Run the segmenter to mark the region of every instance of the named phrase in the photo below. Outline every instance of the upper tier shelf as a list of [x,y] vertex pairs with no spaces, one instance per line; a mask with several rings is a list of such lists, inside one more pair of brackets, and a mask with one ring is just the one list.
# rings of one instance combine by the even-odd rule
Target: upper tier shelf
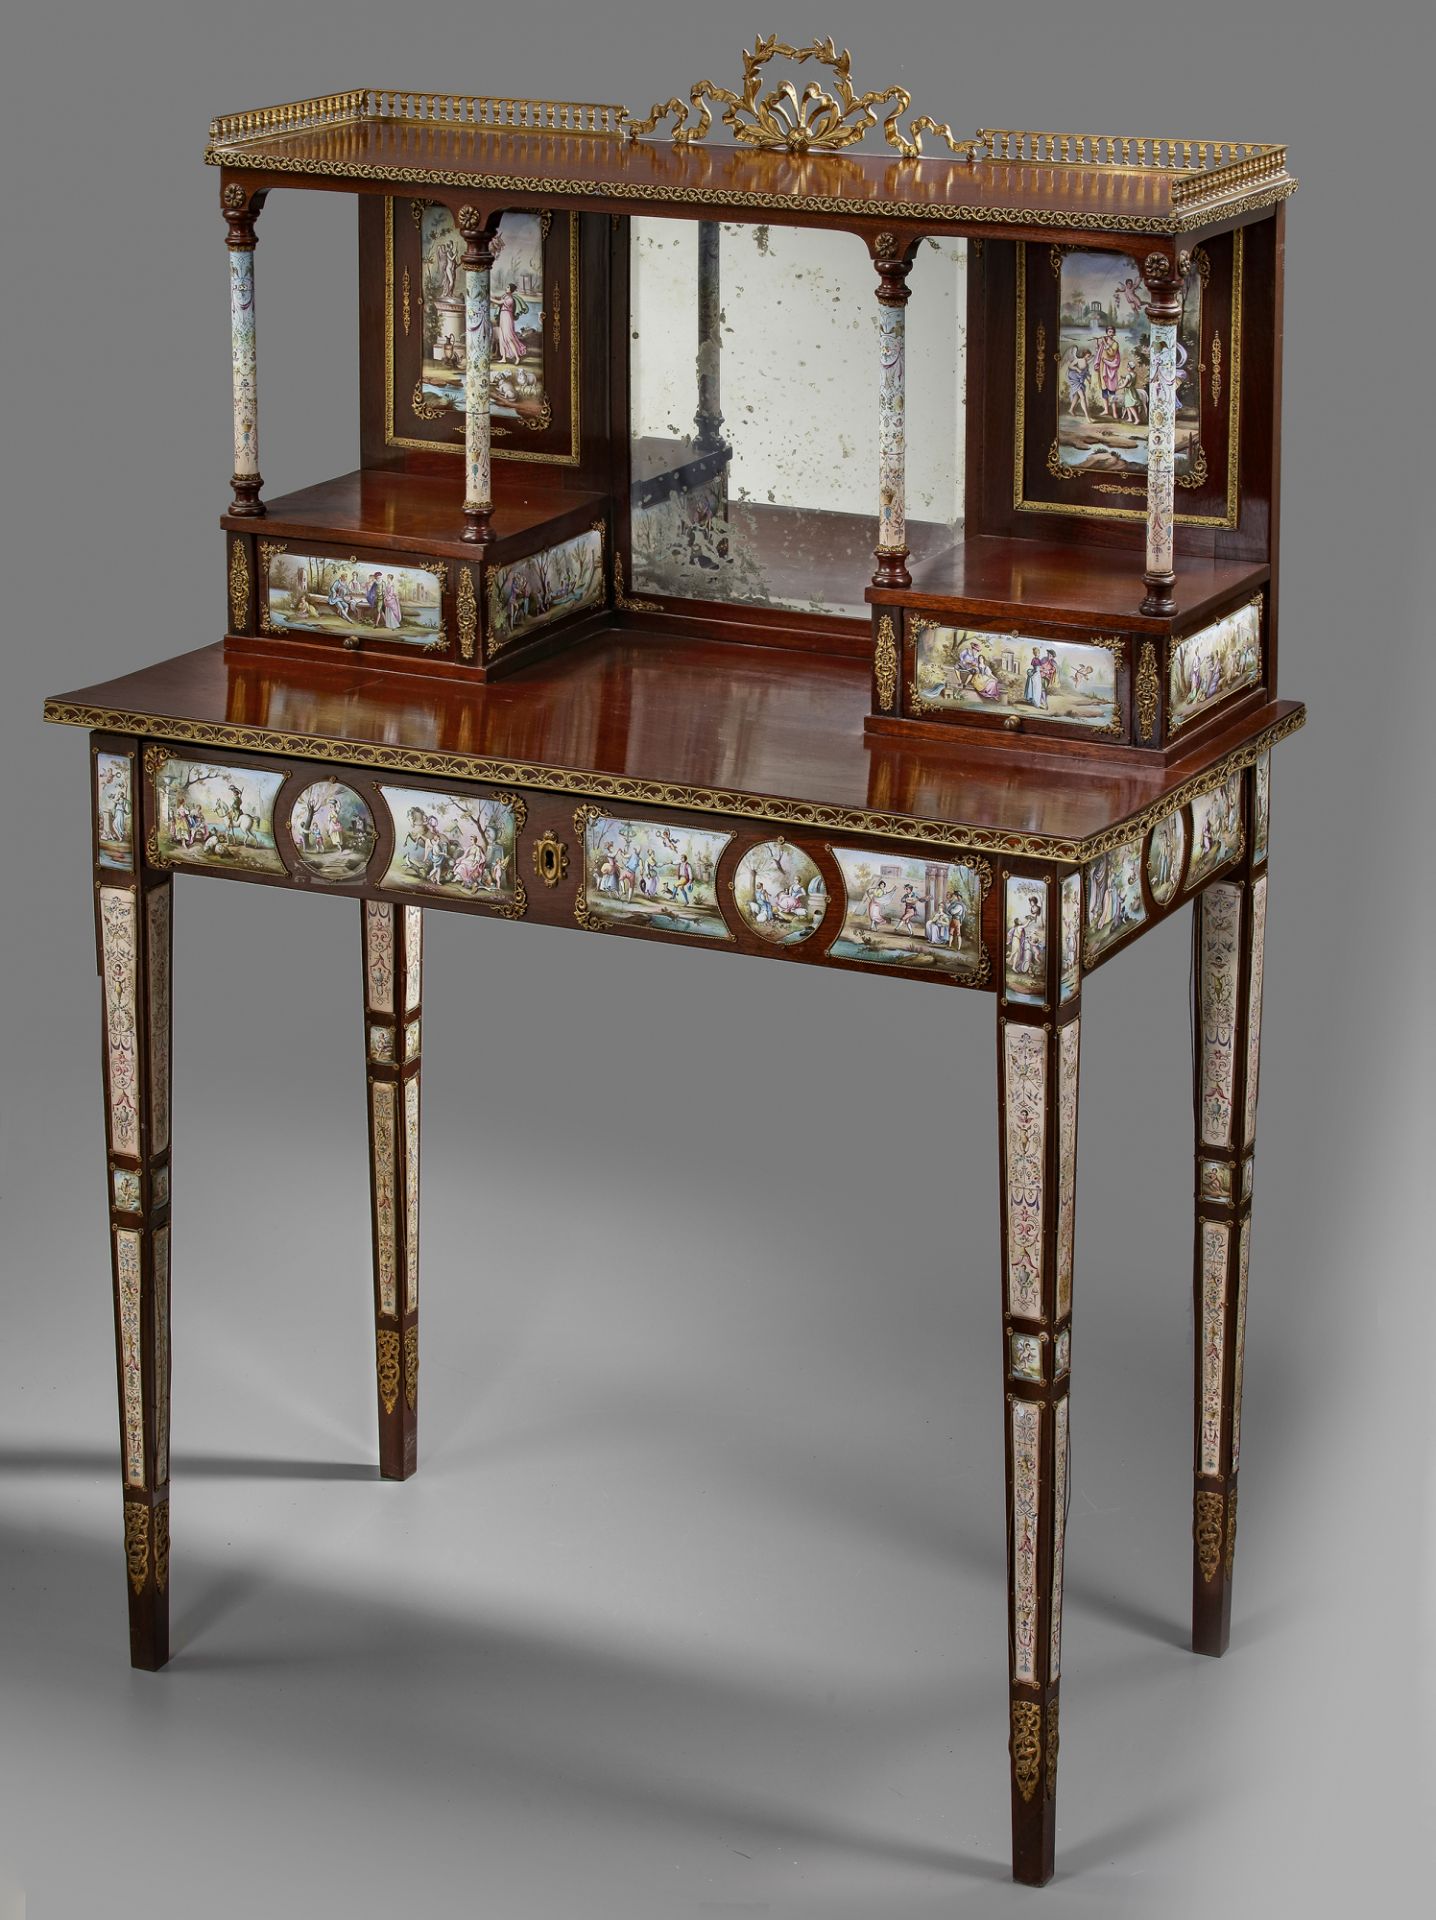
[[205,159],[228,170],[358,191],[389,193],[448,187],[521,204],[614,213],[722,211],[724,218],[759,221],[786,214],[833,226],[864,219],[1005,236],[1055,231],[1147,235],[1196,234],[1275,204],[1295,190],[1284,147],[1247,143],[984,130],[964,145],[972,156],[818,150],[692,144],[692,128],[672,144],[660,134],[634,138],[637,123],[624,107],[361,89],[215,120]]

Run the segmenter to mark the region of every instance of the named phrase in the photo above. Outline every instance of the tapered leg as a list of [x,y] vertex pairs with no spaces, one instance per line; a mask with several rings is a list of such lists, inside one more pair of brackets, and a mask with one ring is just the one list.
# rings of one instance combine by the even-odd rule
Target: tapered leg
[[132,1666],[157,1671],[169,1658],[170,1192],[170,1007],[172,882],[167,875],[142,867],[132,830],[137,743],[99,742],[95,762],[97,778],[96,885],[98,954],[103,993],[103,1040],[108,1189],[119,1403],[124,1530]]
[[[1007,1482],[1011,1795],[1014,1879],[1044,1885],[1054,1872],[1055,1788],[1058,1747],[1064,1533],[1068,1491],[1070,1347],[1079,1047],[1079,988],[1073,971],[1064,1001],[1059,976],[1060,941],[1047,938],[1055,880],[1018,880],[1020,887],[1043,889],[1012,900],[1014,876],[1008,875],[1009,918],[1040,896],[1046,1006],[1022,1004],[1004,994],[999,1017],[1000,1142],[1003,1185],[1005,1440]],[[1038,938],[1036,913],[1023,929],[1029,940]]]
[[420,908],[366,900],[363,904],[366,1036],[380,1469],[382,1477],[406,1480],[417,1468],[420,1059],[423,918]]
[[1266,900],[1266,768],[1247,776],[1246,857],[1234,876],[1212,883],[1198,900],[1195,917],[1194,1073],[1196,1102],[1195,1352],[1193,1650],[1217,1657],[1228,1646],[1236,1527],[1256,1106],[1257,1101]]

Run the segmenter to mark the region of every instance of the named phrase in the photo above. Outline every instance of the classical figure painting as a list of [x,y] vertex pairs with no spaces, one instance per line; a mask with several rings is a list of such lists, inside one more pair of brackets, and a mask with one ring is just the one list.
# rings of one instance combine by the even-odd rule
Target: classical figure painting
[[168,757],[154,776],[157,851],[162,861],[282,875],[285,869],[274,842],[274,806],[285,773],[212,762]]
[[491,654],[525,635],[564,617],[602,604],[605,596],[602,533],[595,527],[542,551],[486,571],[488,602],[488,650]]
[[822,923],[828,899],[822,874],[813,860],[802,850],[780,838],[747,850],[739,861],[733,880],[734,896],[744,923],[759,937],[775,944],[797,944],[809,939]]
[[1060,890],[1061,969],[1059,991],[1059,1003],[1064,1003],[1074,996],[1080,984],[1081,966],[1081,937],[1082,883],[1080,874],[1072,873],[1062,879]]
[[731,939],[717,902],[716,879],[717,864],[732,835],[593,813],[586,821],[584,835],[584,892],[588,916],[599,923],[619,927],[637,927],[717,939]]
[[1004,991],[1007,999],[1041,1005],[1046,1001],[1047,925],[1047,885],[1041,880],[1009,875],[1004,884]]
[[1174,895],[1179,881],[1185,845],[1185,818],[1182,810],[1178,809],[1159,821],[1153,831],[1147,854],[1148,881],[1153,898],[1160,905],[1166,905]]
[[1141,882],[1142,842],[1137,838],[1099,856],[1085,866],[1086,890],[1086,936],[1085,957],[1088,964],[1147,917]]
[[1174,732],[1198,714],[1237,690],[1261,683],[1261,600],[1257,599],[1175,644],[1169,661],[1169,729]]
[[1186,885],[1189,889],[1226,864],[1240,852],[1242,845],[1241,800],[1241,774],[1232,774],[1217,790],[1192,800],[1192,849]]
[[304,868],[316,877],[328,881],[351,881],[363,876],[378,838],[369,806],[357,792],[332,777],[307,786],[294,801],[290,811],[290,831],[295,851]]
[[382,884],[392,888],[468,901],[510,902],[515,898],[515,848],[518,824],[513,806],[503,799],[385,786],[379,789],[393,824],[393,854]]
[[[1059,326],[1054,358],[1057,405],[1056,462],[1073,473],[1146,479],[1151,333],[1145,309],[1149,295],[1134,262],[1124,255],[1077,248],[1060,255]],[[1195,261],[1185,279],[1177,338],[1176,475],[1193,472],[1199,459],[1202,276]]]
[[[544,424],[548,414],[545,368],[545,325],[542,218],[534,212],[505,212],[493,244],[494,260],[490,276],[490,305],[492,332],[491,415]],[[423,401],[437,410],[462,413],[465,405],[465,242],[448,207],[430,206],[422,210],[421,242],[423,356],[421,385]]]
[[1103,730],[1113,728],[1118,720],[1117,657],[1108,647],[969,630],[913,619],[915,705],[919,712],[935,708],[1012,714]]
[[104,867],[128,871],[133,868],[133,794],[132,761],[129,755],[99,752],[95,760],[97,847],[99,864]]
[[1267,857],[1269,837],[1271,757],[1269,749],[1257,760],[1254,770],[1255,797],[1252,858],[1258,864]]
[[883,852],[834,849],[848,895],[843,923],[829,951],[832,958],[881,964],[922,972],[966,976],[979,974],[982,963],[980,924],[982,889],[979,873],[970,866]]
[[261,630],[268,633],[306,632],[338,638],[357,635],[426,646],[443,643],[441,570],[305,554],[276,543],[264,542],[268,563],[262,578]]

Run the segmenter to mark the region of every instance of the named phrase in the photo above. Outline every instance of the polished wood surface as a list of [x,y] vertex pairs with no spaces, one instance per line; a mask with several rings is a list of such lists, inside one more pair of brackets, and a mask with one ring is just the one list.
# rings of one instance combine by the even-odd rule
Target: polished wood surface
[[1055,763],[1003,742],[989,747],[865,739],[871,670],[863,661],[815,654],[796,657],[780,649],[640,633],[617,626],[580,647],[527,667],[508,679],[468,688],[349,665],[227,662],[222,646],[210,646],[47,702],[47,717],[144,735],[150,721],[195,723],[194,739],[215,725],[263,730],[310,740],[532,765],[598,776],[618,776],[666,787],[744,794],[1070,842],[1101,834],[1180,788],[1185,781],[1273,726],[1302,716],[1297,702],[1274,702],[1203,738],[1192,757],[1163,768]]

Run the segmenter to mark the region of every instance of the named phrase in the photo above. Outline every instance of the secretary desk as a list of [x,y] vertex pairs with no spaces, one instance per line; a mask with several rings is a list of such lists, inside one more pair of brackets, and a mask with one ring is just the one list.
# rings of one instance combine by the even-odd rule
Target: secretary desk
[[[1006,1475],[1010,1770],[1014,1876],[1039,1885],[1053,1874],[1072,1341],[1078,1083],[1083,981],[1169,916],[1193,907],[1193,1649],[1218,1656],[1228,1643],[1234,1561],[1268,870],[1270,753],[1305,717],[1276,687],[1285,149],[1269,144],[985,128],[968,139],[913,108],[905,88],[858,92],[846,51],[758,37],[733,89],[704,81],[639,118],[621,106],[362,89],[216,119],[209,140],[229,265],[234,455],[212,644],[46,703],[47,719],[87,729],[131,1662],[158,1670],[170,1655],[171,909],[180,872],[355,900],[370,1157],[379,1472],[403,1480],[417,1468],[423,922],[430,908],[991,994],[994,999],[1003,1232],[999,1299]],[[358,224],[358,467],[281,494],[261,480],[255,262],[262,213],[288,216],[294,189],[353,195]]]

